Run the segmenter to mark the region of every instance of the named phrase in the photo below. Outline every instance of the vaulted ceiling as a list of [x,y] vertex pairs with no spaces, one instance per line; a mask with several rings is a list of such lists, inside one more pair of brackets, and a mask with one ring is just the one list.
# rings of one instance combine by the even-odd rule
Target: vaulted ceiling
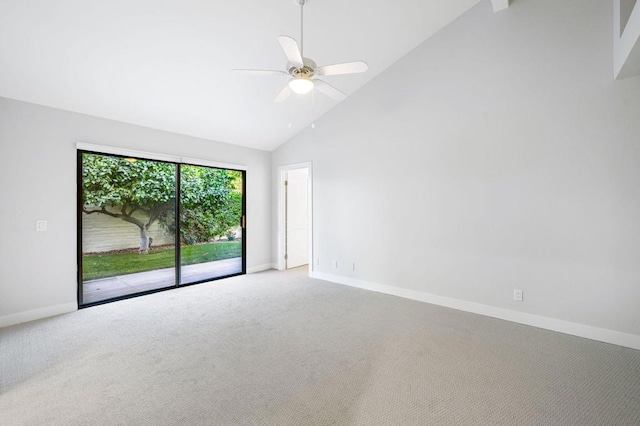
[[[188,135],[266,150],[274,149],[335,106],[337,102],[321,94],[293,96],[290,101],[277,105],[272,101],[287,81],[287,76],[251,76],[232,74],[234,68],[285,69],[286,59],[277,41],[279,35],[289,35],[300,40],[299,4],[296,0],[0,0],[0,96]],[[308,0],[305,9],[304,54],[320,65],[361,59],[369,64],[368,73],[325,77],[326,81],[350,95],[394,62],[481,0]],[[491,0],[496,10],[509,5],[508,0]]]

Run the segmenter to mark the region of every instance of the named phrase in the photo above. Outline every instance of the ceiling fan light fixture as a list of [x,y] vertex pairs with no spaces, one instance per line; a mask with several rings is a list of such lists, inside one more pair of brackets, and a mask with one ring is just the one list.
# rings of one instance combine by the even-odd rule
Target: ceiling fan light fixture
[[295,93],[303,95],[309,93],[314,87],[314,82],[306,76],[297,76],[290,80],[288,84],[291,90]]

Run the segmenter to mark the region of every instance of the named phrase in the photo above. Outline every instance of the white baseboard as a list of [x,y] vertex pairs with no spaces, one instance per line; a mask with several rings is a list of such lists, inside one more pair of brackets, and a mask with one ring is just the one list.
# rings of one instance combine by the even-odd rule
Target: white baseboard
[[58,305],[20,312],[0,317],[0,328],[8,326],[58,315],[73,312],[78,309],[77,303],[70,303]]
[[[78,309],[77,303],[69,303],[20,312],[0,317],[0,328],[22,323],[62,314],[73,312]],[[276,268],[273,263],[269,263],[248,268],[247,269],[247,273],[254,273]]]
[[276,266],[272,263],[266,263],[268,264],[264,264],[247,268],[247,273],[249,274],[253,273],[260,272],[271,269],[276,269]]
[[640,336],[591,326],[533,314],[516,311],[447,297],[440,296],[413,290],[360,280],[326,273],[312,272],[311,277],[331,282],[419,301],[505,320],[594,340],[640,350]]

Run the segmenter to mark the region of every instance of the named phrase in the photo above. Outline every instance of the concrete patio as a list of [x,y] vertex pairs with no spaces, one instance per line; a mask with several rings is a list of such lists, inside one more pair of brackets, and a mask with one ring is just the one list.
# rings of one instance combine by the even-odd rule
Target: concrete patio
[[[83,282],[83,303],[85,304],[136,293],[168,287],[175,286],[175,268],[166,268],[157,270],[111,277],[87,281]],[[211,262],[182,266],[181,271],[182,278],[181,283],[186,284],[242,272],[242,257],[237,257]]]

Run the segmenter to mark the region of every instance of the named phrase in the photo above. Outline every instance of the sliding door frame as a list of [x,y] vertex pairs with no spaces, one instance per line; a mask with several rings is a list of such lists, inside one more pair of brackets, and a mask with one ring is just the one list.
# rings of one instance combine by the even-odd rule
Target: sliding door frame
[[[247,233],[246,228],[246,167],[242,165],[206,161],[189,158],[164,155],[118,148],[82,143],[76,143],[77,174],[76,178],[77,190],[77,217],[77,300],[79,309],[146,295],[177,288],[189,286],[231,277],[246,274]],[[110,156],[122,158],[135,158],[141,160],[163,162],[175,165],[176,169],[175,216],[175,233],[174,237],[175,255],[175,281],[173,285],[158,288],[87,303],[83,303],[83,229],[82,225],[83,217],[82,204],[83,184],[83,169],[82,162],[83,154],[92,154]],[[181,282],[181,264],[180,223],[181,165],[196,166],[235,171],[242,173],[242,208],[241,221],[239,225],[242,229],[242,236],[241,253],[242,259],[240,272],[222,276],[209,278],[183,284]]]

